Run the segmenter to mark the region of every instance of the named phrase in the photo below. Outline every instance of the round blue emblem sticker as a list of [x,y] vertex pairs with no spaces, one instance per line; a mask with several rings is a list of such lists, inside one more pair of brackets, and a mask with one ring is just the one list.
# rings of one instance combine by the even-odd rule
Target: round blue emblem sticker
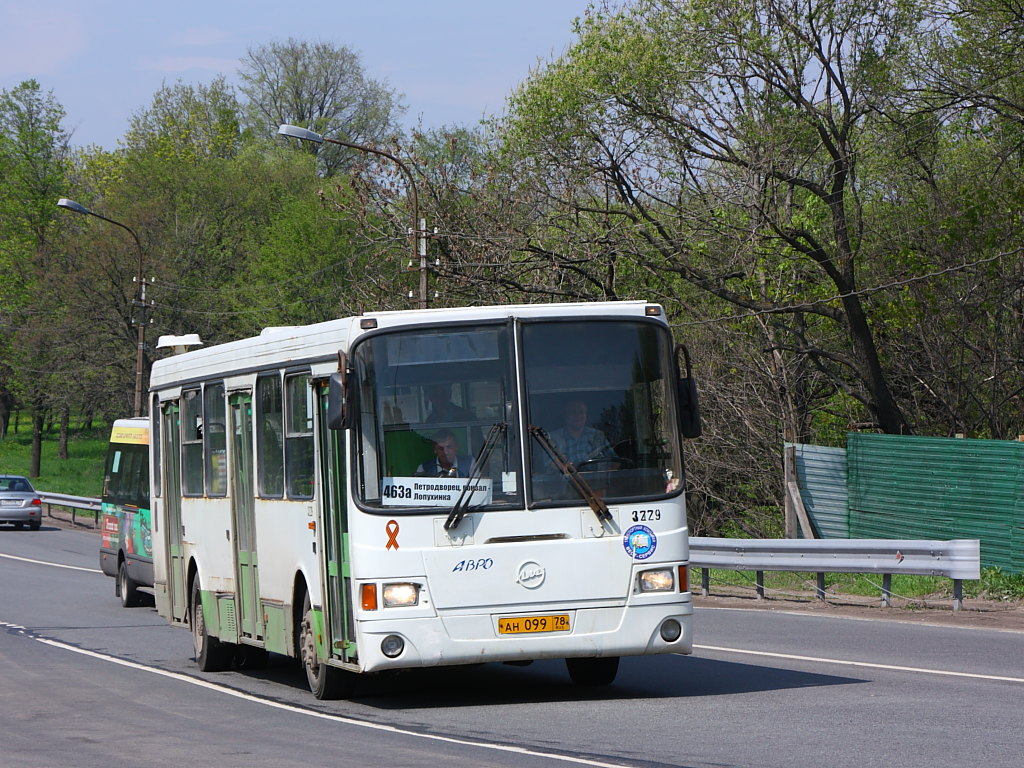
[[634,525],[627,530],[623,537],[623,545],[626,552],[630,557],[636,560],[645,560],[655,552],[657,545],[657,537],[651,529],[643,525]]

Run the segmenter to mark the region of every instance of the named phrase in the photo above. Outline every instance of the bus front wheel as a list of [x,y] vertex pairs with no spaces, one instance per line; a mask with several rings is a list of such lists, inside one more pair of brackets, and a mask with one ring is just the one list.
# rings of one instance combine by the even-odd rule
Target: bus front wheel
[[317,655],[316,640],[313,615],[310,599],[307,592],[304,601],[303,612],[299,632],[299,645],[300,659],[305,672],[310,689],[316,698],[322,700],[344,698],[352,695],[354,688],[354,674],[321,662]]
[[190,607],[190,618],[196,662],[200,670],[205,672],[222,671],[229,668],[233,655],[234,647],[230,644],[226,644],[208,634],[202,608],[200,584],[197,576],[192,585]]
[[601,658],[569,658],[565,660],[570,677],[575,685],[588,686],[601,686],[611,684],[615,679],[619,664],[619,657],[603,657]]

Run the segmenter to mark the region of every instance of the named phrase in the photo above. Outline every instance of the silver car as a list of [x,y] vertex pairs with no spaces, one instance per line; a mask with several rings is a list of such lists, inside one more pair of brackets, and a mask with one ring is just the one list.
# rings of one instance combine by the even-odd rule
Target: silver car
[[27,523],[33,531],[40,528],[42,520],[42,501],[26,477],[11,475],[0,475],[0,523],[13,523],[16,528],[21,528]]

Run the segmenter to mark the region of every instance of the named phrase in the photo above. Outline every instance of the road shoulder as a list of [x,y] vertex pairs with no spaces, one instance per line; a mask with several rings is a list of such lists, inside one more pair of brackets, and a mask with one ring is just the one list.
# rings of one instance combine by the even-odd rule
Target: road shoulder
[[695,609],[716,608],[797,612],[813,615],[905,622],[1009,631],[1024,632],[1024,602],[988,600],[976,598],[964,598],[962,610],[952,611],[952,597],[938,595],[918,600],[893,597],[891,607],[883,607],[879,598],[851,595],[827,595],[825,600],[818,600],[812,592],[804,595],[790,593],[758,599],[752,589],[747,595],[739,588],[721,587],[719,593],[706,596],[694,594]]

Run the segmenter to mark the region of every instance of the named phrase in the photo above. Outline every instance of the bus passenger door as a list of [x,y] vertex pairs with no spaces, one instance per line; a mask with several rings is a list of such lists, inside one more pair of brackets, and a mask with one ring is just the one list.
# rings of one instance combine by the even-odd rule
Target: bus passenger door
[[322,538],[326,576],[326,610],[330,627],[331,654],[346,661],[356,661],[356,648],[354,642],[354,618],[350,601],[351,572],[348,554],[347,480],[346,455],[347,431],[327,429],[327,385],[324,381],[319,388],[319,412],[318,435],[322,484]]
[[174,620],[185,621],[187,616],[187,587],[185,580],[183,556],[181,511],[180,438],[180,415],[178,402],[168,402],[163,406],[162,417],[163,482],[165,505],[165,533],[168,588],[171,601],[171,614]]
[[251,392],[235,393],[230,396],[230,426],[232,438],[232,470],[231,503],[235,533],[234,538],[238,591],[237,595],[241,636],[263,640],[263,630],[259,607],[259,593],[254,512],[252,420]]

